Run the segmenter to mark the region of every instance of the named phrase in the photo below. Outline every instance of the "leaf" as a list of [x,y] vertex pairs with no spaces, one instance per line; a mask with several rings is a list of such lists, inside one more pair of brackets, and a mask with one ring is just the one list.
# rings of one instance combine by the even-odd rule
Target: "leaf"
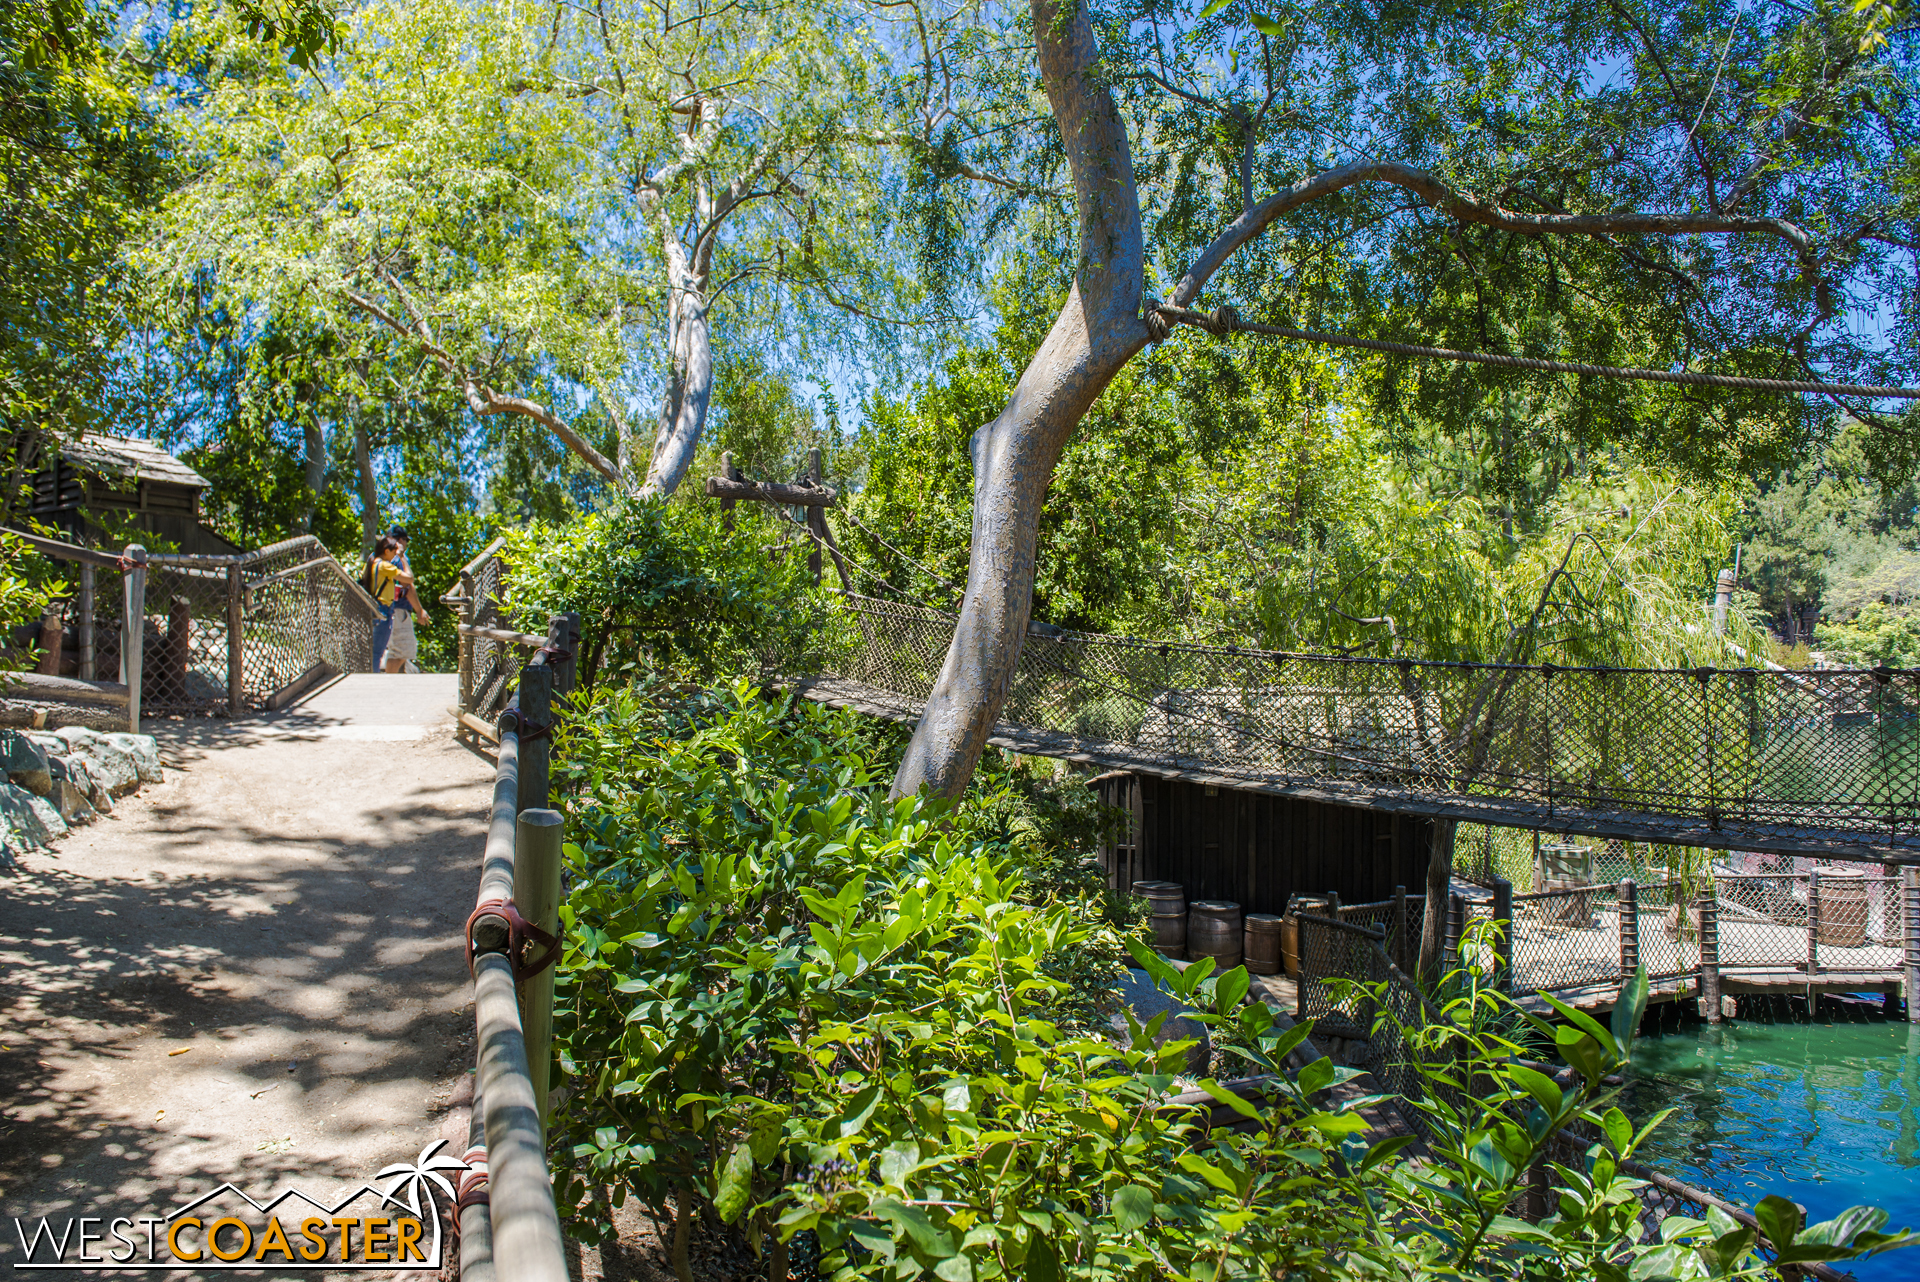
[[1315,1060],[1299,1071],[1296,1077],[1296,1084],[1303,1094],[1310,1096],[1326,1088],[1333,1083],[1336,1067],[1330,1059],[1324,1057]]
[[1240,1005],[1250,989],[1250,976],[1244,966],[1239,966],[1219,977],[1215,986],[1216,1009],[1221,1015],[1227,1015]]
[[732,1223],[738,1219],[751,1200],[754,1163],[750,1145],[744,1141],[736,1145],[719,1175],[713,1206],[723,1222]]
[[1131,1233],[1140,1229],[1152,1219],[1154,1199],[1150,1191],[1140,1186],[1130,1184],[1117,1191],[1112,1198],[1112,1208],[1115,1221],[1122,1232]]
[[1784,1249],[1793,1243],[1803,1222],[1802,1212],[1796,1204],[1778,1195],[1769,1195],[1756,1205],[1753,1213],[1768,1241],[1777,1249]]
[[1622,1059],[1630,1060],[1633,1041],[1649,999],[1649,982],[1645,962],[1639,965],[1632,979],[1621,990],[1612,1013],[1611,1028],[1617,1051]]
[[[1196,21],[1204,21],[1215,16],[1228,6],[1233,0],[1213,0],[1197,17]],[[1863,3],[1871,4],[1874,0],[1862,0]]]
[[1562,1103],[1562,1094],[1551,1078],[1536,1070],[1514,1064],[1507,1071],[1512,1080],[1533,1097],[1550,1116],[1558,1113]]
[[[1036,1228],[1031,1233],[1023,1273],[1026,1282],[1060,1282],[1061,1274],[1058,1255],[1050,1239]],[[1222,5],[1229,0],[1216,0],[1216,4]]]
[[1227,1105],[1246,1118],[1256,1121],[1262,1120],[1262,1115],[1246,1100],[1234,1092],[1220,1087],[1215,1081],[1210,1079],[1199,1082],[1200,1088],[1217,1101]]
[[1390,1158],[1414,1142],[1416,1137],[1409,1135],[1402,1135],[1383,1140],[1369,1148],[1359,1165],[1362,1171],[1369,1170]]
[[1285,35],[1286,30],[1283,24],[1263,14],[1254,13],[1249,15],[1252,25],[1264,34],[1279,39]]
[[828,1123],[827,1132],[834,1137],[844,1139],[857,1135],[864,1127],[877,1106],[881,1090],[880,1084],[873,1084],[856,1094],[846,1107],[838,1116]]

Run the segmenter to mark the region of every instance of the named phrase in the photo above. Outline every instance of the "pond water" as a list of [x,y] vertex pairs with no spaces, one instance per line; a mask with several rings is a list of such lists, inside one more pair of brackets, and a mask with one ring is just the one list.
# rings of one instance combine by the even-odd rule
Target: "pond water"
[[[1685,1025],[1637,1040],[1627,1109],[1642,1117],[1667,1107],[1677,1110],[1641,1155],[1651,1165],[1745,1207],[1774,1192],[1805,1206],[1810,1223],[1823,1220],[1850,1206],[1869,1203],[1890,1211],[1892,1228],[1920,1226],[1920,1026],[1862,1018],[1861,1022],[1731,1021],[1721,1026]],[[1863,1282],[1920,1278],[1920,1247],[1848,1266]]]

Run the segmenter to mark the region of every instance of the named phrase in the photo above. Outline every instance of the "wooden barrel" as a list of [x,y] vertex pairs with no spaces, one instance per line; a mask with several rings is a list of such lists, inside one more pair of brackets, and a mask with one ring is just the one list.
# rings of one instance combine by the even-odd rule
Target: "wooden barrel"
[[1288,976],[1297,978],[1300,972],[1299,957],[1299,922],[1297,916],[1283,916],[1281,928],[1281,948],[1284,971]]
[[1818,880],[1819,894],[1819,943],[1830,946],[1853,948],[1863,947],[1867,943],[1868,889],[1864,878],[1859,873],[1822,871]]
[[1240,905],[1231,901],[1199,900],[1189,906],[1187,926],[1187,947],[1190,959],[1197,960],[1202,957],[1213,957],[1216,963],[1216,974],[1241,965],[1243,945],[1243,925]]
[[1186,954],[1187,926],[1187,907],[1183,885],[1160,881],[1135,884],[1148,886],[1144,893],[1150,905],[1155,951],[1171,959],[1183,959]]
[[1142,879],[1132,882],[1132,893],[1135,897],[1151,899],[1155,890],[1162,890],[1181,891],[1179,884],[1167,881]]
[[1249,913],[1244,917],[1244,949],[1245,965],[1250,973],[1264,975],[1278,975],[1282,967],[1282,918],[1274,914]]

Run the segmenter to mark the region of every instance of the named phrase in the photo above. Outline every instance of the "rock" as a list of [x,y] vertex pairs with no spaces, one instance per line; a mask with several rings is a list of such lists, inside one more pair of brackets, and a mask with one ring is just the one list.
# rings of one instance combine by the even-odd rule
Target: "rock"
[[114,745],[103,736],[95,735],[93,740],[77,747],[72,755],[84,758],[95,783],[115,798],[137,791],[140,784],[140,774],[132,756]]
[[92,741],[102,737],[98,731],[79,725],[67,725],[56,730],[52,733],[67,744],[70,749],[83,746]]
[[156,741],[153,736],[121,732],[104,735],[107,742],[127,753],[134,760],[140,783],[160,783],[164,778]]
[[0,826],[5,828],[7,845],[15,849],[41,847],[66,833],[69,827],[57,811],[49,802],[11,783],[0,784]]
[[[1132,1012],[1135,1020],[1144,1025],[1164,1011],[1169,1014],[1155,1039],[1156,1047],[1172,1041],[1194,1040],[1198,1043],[1187,1050],[1188,1071],[1197,1075],[1206,1073],[1211,1057],[1210,1041],[1206,1026],[1183,1016],[1188,1009],[1155,984],[1145,971],[1130,968],[1122,978],[1116,991],[1121,1003]],[[1125,1011],[1118,1011],[1109,1023],[1114,1040],[1123,1045],[1129,1044],[1129,1031]]]
[[72,747],[67,740],[53,733],[38,731],[24,731],[24,736],[39,748],[50,760],[67,756]]
[[59,779],[54,782],[50,799],[62,818],[70,825],[91,821],[98,815],[90,800],[89,794],[69,779]]
[[45,796],[51,791],[52,783],[48,768],[48,759],[43,750],[25,735],[13,730],[0,731],[0,767],[14,783],[38,795]]

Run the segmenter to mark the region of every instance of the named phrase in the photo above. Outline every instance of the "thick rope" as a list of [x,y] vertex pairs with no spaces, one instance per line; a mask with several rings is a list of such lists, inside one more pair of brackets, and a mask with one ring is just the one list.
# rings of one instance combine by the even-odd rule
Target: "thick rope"
[[1147,300],[1146,321],[1155,342],[1163,341],[1174,322],[1195,326],[1217,335],[1242,332],[1373,351],[1503,367],[1697,386],[1709,386],[1784,393],[1809,393],[1872,398],[1920,399],[1920,388],[1890,387],[1781,380],[1628,367],[1600,366],[1374,340],[1240,320],[1232,307],[1224,305],[1213,314]]

